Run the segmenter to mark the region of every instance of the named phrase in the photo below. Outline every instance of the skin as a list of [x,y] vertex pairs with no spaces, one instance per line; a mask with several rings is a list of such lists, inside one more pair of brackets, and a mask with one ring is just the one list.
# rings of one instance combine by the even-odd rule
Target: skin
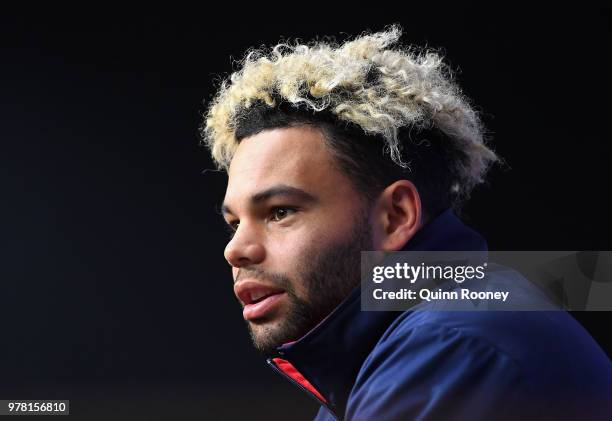
[[[242,140],[235,153],[228,172],[228,183],[222,211],[224,219],[236,231],[224,250],[224,256],[232,268],[234,282],[253,279],[288,290],[272,312],[261,319],[246,321],[255,346],[263,353],[270,353],[275,347],[304,335],[342,301],[359,283],[359,250],[395,251],[401,249],[421,226],[421,206],[416,188],[410,181],[400,180],[388,186],[373,204],[366,204],[349,179],[337,167],[320,131],[308,125],[264,131]],[[286,187],[299,189],[308,195],[282,193]],[[259,192],[259,200],[253,201]]]

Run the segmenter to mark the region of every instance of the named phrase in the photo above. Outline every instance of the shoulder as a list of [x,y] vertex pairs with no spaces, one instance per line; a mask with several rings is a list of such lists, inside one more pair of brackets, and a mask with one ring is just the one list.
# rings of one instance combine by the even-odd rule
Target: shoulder
[[497,393],[494,389],[503,389],[515,394],[528,395],[533,389],[517,361],[485,341],[454,328],[432,323],[419,323],[407,329],[402,323],[382,340],[366,360],[360,371],[350,396],[346,418],[356,420],[392,415],[388,419],[417,418],[444,419],[444,414],[454,413],[459,419],[494,419],[496,408],[504,408],[512,399],[502,393]]
[[[451,344],[464,346],[468,344],[489,348],[513,362],[520,369],[520,373],[531,381],[537,387],[557,387],[560,381],[568,391],[574,385],[583,389],[586,378],[590,379],[590,383],[610,386],[612,382],[612,365],[608,357],[597,343],[583,327],[566,311],[418,311],[403,313],[386,331],[371,354],[375,354],[389,347],[410,347],[415,345],[415,340],[426,341],[429,345],[421,350],[446,349]],[[411,335],[417,335],[411,340]]]
[[563,311],[545,312],[518,312],[484,311],[475,312],[420,311],[402,313],[381,338],[362,366],[350,396],[346,419],[367,419],[363,415],[375,416],[389,412],[408,417],[444,418],[444,414],[454,413],[459,418],[474,419],[499,418],[500,410],[505,408],[505,414],[510,414],[520,406],[523,420],[527,413],[539,418],[546,402],[552,404],[567,396],[579,403],[583,394],[586,400],[598,403],[612,392],[612,378],[610,362],[598,346],[570,315]]

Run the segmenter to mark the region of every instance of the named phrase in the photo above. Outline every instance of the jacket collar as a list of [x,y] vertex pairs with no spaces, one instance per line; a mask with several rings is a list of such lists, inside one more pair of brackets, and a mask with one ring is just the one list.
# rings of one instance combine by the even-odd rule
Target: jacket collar
[[[332,313],[299,340],[277,347],[277,358],[269,358],[268,363],[273,366],[277,366],[279,361],[289,362],[298,373],[298,383],[305,387],[299,376],[306,380],[306,388],[323,404],[337,414],[343,415],[351,388],[364,361],[393,320],[399,316],[402,312],[369,312],[361,311],[361,287],[357,287]],[[471,250],[487,250],[487,244],[483,237],[462,223],[451,209],[447,209],[417,232],[406,244],[402,250],[430,250],[434,251]],[[277,367],[295,380],[296,377]]]

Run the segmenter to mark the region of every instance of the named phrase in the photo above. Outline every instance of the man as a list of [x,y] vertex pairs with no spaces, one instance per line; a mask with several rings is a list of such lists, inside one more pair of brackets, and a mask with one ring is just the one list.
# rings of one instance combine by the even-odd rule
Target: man
[[552,419],[609,416],[612,381],[610,362],[598,345],[566,312],[365,312],[360,309],[360,250],[390,251],[427,250],[486,250],[486,241],[453,214],[497,157],[485,143],[482,123],[436,53],[387,48],[401,37],[396,25],[382,32],[362,36],[343,44],[277,45],[269,55],[254,50],[242,61],[242,68],[222,84],[207,113],[203,134],[217,164],[228,171],[228,185],[221,213],[233,233],[224,254],[232,268],[234,287],[255,347],[268,358],[269,365],[322,404],[316,419],[376,420],[433,419]]

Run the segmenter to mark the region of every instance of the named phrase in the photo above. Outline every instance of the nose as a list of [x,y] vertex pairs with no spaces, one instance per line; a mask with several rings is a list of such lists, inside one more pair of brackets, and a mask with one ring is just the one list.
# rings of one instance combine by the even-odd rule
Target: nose
[[253,230],[249,230],[249,227],[242,221],[233,237],[227,245],[224,252],[224,256],[231,266],[237,268],[261,263],[265,257],[265,249],[258,236]]

